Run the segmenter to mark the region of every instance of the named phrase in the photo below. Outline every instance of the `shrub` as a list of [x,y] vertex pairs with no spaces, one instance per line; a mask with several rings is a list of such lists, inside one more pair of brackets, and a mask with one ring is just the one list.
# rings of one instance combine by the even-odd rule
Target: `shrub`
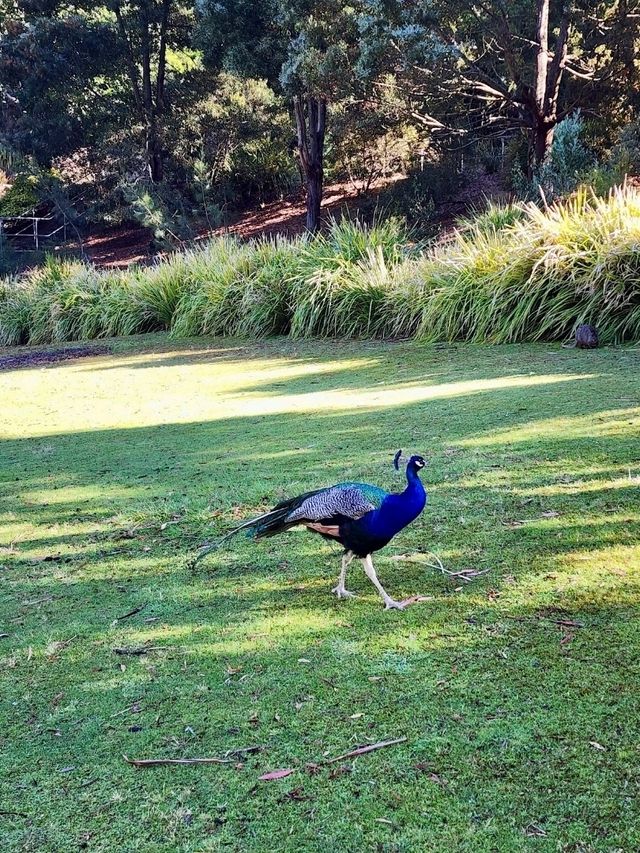
[[640,339],[640,193],[628,186],[601,199],[583,188],[566,201],[542,210],[533,204],[491,208],[477,218],[465,220],[449,240],[424,252],[411,244],[401,222],[391,219],[369,226],[347,221],[335,222],[322,236],[241,243],[231,238],[218,238],[199,248],[170,256],[153,267],[119,272],[100,272],[84,263],[52,260],[23,277],[0,281],[0,345],[71,340],[167,329],[176,337],[208,334],[258,336],[278,334],[354,337],[415,337],[427,340],[469,340],[495,343],[563,339],[583,321],[596,325],[603,343]]
[[514,188],[522,199],[538,200],[542,191],[547,201],[555,200],[573,191],[584,181],[589,169],[593,167],[594,158],[584,142],[585,127],[580,112],[576,111],[557,124],[548,160],[535,170],[531,180],[527,179],[523,173],[517,169],[514,175]]
[[407,177],[391,185],[381,196],[380,201],[384,209],[413,223],[422,231],[428,230],[437,205],[448,200],[466,181],[465,175],[457,169],[456,165],[450,158],[435,162],[425,162],[422,168],[410,171]]
[[0,216],[19,216],[27,213],[38,205],[40,201],[40,195],[38,191],[38,179],[33,176],[23,174],[15,177],[12,184],[6,192],[0,199]]

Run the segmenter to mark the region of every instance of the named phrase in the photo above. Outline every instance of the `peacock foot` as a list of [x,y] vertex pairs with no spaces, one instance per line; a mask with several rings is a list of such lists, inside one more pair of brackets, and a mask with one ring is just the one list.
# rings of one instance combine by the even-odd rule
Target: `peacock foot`
[[331,592],[336,594],[339,599],[348,598],[352,598],[356,596],[356,594],[348,590],[343,586],[338,585],[331,590]]
[[387,598],[389,599],[385,599],[385,610],[393,609],[404,610],[406,606],[407,606],[405,602],[397,601],[391,598]]

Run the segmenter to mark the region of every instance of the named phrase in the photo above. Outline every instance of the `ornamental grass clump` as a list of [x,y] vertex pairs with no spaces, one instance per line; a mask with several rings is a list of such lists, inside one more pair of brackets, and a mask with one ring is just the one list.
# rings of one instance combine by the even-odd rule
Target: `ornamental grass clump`
[[582,322],[597,326],[602,344],[640,339],[640,194],[629,187],[617,189],[604,199],[585,189],[543,210],[533,204],[489,208],[479,216],[465,220],[442,242],[426,250],[412,244],[401,222],[393,218],[368,226],[344,220],[331,223],[326,234],[243,242],[231,237],[216,238],[200,247],[166,257],[153,266],[101,272],[86,263],[49,259],[42,267],[0,282],[0,345],[39,344],[170,329],[172,336],[225,335],[256,337],[288,333],[294,337],[416,337],[423,340],[464,340],[492,343],[567,339]]

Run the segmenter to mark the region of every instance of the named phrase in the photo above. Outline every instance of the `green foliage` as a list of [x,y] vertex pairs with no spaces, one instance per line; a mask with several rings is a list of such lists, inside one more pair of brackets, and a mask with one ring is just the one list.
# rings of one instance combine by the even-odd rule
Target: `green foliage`
[[417,337],[430,340],[468,340],[498,343],[566,338],[579,322],[595,323],[605,344],[640,339],[640,194],[628,187],[601,199],[584,190],[544,211],[532,204],[501,208],[494,205],[475,219],[464,221],[449,241],[421,254],[398,220],[388,219],[369,227],[345,220],[333,223],[327,234],[315,238],[241,243],[231,238],[215,239],[202,248],[168,256],[152,268],[102,274],[83,264],[50,260],[43,269],[31,272],[19,282],[7,281],[0,304],[0,340],[5,344],[69,340],[170,328],[174,337],[210,334],[262,336],[288,333],[293,336],[368,337]]
[[23,174],[18,174],[7,191],[0,199],[0,216],[19,216],[28,213],[37,206],[40,200],[39,186],[38,179],[34,176]]
[[459,170],[452,159],[446,156],[435,161],[425,161],[421,167],[410,170],[406,177],[397,181],[381,194],[381,204],[384,209],[404,218],[414,226],[418,232],[427,232],[432,229],[432,221],[437,207],[451,198],[453,194],[465,184],[467,176]]
[[137,182],[121,184],[121,189],[130,206],[134,218],[142,225],[153,232],[153,247],[158,250],[172,249],[181,244],[184,239],[192,236],[192,230],[185,212],[183,197],[166,185],[135,181]]
[[484,209],[480,209],[458,220],[457,226],[461,231],[480,234],[489,234],[498,232],[509,228],[526,217],[526,207],[521,204],[497,204],[490,201]]
[[563,339],[580,322],[596,324],[605,343],[640,339],[640,305],[638,236],[640,232],[640,195],[620,189],[603,200],[583,189],[569,201],[542,211],[532,203],[524,209],[525,217],[500,231],[469,227],[455,236],[452,244],[426,258],[423,279],[434,288],[425,300],[419,336],[430,339],[462,339],[501,342],[522,340]]
[[640,120],[637,119],[624,126],[620,134],[618,142],[612,152],[611,161],[621,174],[640,175]]
[[[262,80],[241,78],[228,73],[218,75],[216,92],[193,107],[173,154],[181,162],[186,174],[192,173],[191,192],[194,203],[205,209],[210,219],[212,206],[221,209],[228,207],[235,208],[273,198],[291,190],[299,178],[291,150],[292,129],[284,101]],[[194,160],[193,151],[200,152]]]
[[584,141],[585,125],[580,113],[576,112],[559,122],[555,130],[549,158],[542,166],[535,170],[531,180],[527,179],[523,172],[516,171],[514,175],[514,187],[520,198],[534,200],[539,199],[542,191],[547,202],[557,199],[572,192],[587,178],[589,171],[594,165],[593,153],[589,151]]
[[385,318],[382,310],[386,293],[393,287],[394,278],[405,256],[406,233],[400,220],[389,218],[371,227],[346,220],[333,223],[327,236],[321,235],[301,247],[298,268],[292,281],[292,301],[295,307],[291,322],[291,336],[367,337],[379,335],[384,327]]

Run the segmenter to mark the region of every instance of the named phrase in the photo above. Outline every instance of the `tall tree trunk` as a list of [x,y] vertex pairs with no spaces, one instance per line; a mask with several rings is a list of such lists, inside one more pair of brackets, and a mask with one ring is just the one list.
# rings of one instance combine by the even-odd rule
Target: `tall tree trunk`
[[327,103],[325,98],[310,95],[305,98],[299,94],[293,100],[296,124],[298,153],[302,170],[305,178],[307,197],[307,214],[306,227],[312,234],[319,230],[323,183],[323,161]]
[[566,0],[552,59],[549,52],[549,0],[537,0],[537,10],[536,33],[538,47],[533,88],[531,94],[529,111],[531,118],[530,172],[543,165],[549,156],[558,119],[558,105],[560,86],[566,62],[572,9],[572,0]]
[[155,183],[162,182],[164,175],[164,169],[162,145],[162,126],[161,119],[165,106],[164,96],[165,88],[167,37],[172,0],[162,0],[159,34],[156,78],[154,86],[152,78],[152,70],[154,63],[152,55],[152,10],[150,6],[151,0],[141,0],[138,17],[140,55],[136,56],[134,52],[135,37],[131,35],[127,28],[127,19],[123,16],[120,2],[115,3],[114,10],[120,34],[124,44],[127,71],[140,121],[144,125],[145,141],[145,157],[150,179]]

